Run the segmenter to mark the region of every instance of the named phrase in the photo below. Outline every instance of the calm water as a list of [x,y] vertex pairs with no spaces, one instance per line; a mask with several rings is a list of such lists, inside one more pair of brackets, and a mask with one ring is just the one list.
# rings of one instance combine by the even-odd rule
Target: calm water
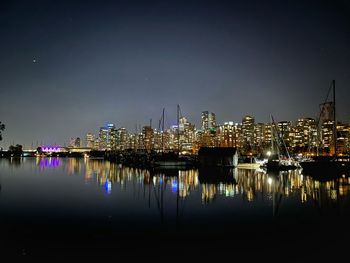
[[[20,160],[0,159],[0,220],[3,231],[1,237],[2,249],[11,255],[24,256],[34,256],[44,254],[73,254],[78,255],[95,252],[99,254],[116,252],[117,247],[130,248],[129,243],[133,247],[144,248],[152,244],[166,246],[166,242],[187,247],[228,249],[232,247],[265,251],[282,244],[288,244],[288,249],[302,247],[307,244],[308,257],[319,256],[320,245],[328,250],[333,259],[333,252],[344,244],[344,240],[349,239],[350,185],[349,177],[327,182],[319,182],[303,175],[299,170],[274,174],[267,174],[261,170],[234,169],[225,171],[215,170],[159,170],[151,171],[124,167],[102,160],[51,158],[43,159],[27,158]],[[292,258],[301,259],[295,253]],[[129,257],[134,254],[124,252]]]

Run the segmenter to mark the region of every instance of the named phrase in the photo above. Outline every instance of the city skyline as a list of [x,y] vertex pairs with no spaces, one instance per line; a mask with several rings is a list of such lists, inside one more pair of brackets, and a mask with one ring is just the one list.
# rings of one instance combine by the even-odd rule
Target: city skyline
[[6,125],[0,146],[16,143],[27,145],[41,141],[62,144],[70,137],[83,136],[93,127],[99,127],[108,122],[134,130],[135,125],[146,126],[151,118],[156,126],[165,106],[167,126],[176,123],[176,105],[180,104],[184,115],[199,128],[200,112],[210,110],[216,114],[218,123],[229,121],[239,122],[245,114],[252,115],[259,122],[268,122],[271,114],[279,121],[308,117],[316,118],[319,112],[319,104],[323,102],[332,79],[337,81],[337,118],[347,124],[350,120],[350,110],[347,106],[349,96],[350,36],[349,5],[344,1],[321,1],[305,3],[300,1],[261,3],[257,1],[232,2],[226,1],[162,1],[79,2],[61,1],[55,4],[42,1],[7,1],[1,11],[2,25],[0,31],[4,39],[0,44],[2,77],[0,81],[0,121]]
[[[82,146],[87,146],[86,136],[92,135],[97,139],[102,129],[107,129],[108,126],[113,126],[115,130],[126,129],[128,134],[141,134],[144,127],[150,127],[151,123],[153,131],[161,131],[162,127],[160,126],[161,118],[155,119],[149,118],[151,119],[145,120],[143,124],[136,124],[133,128],[129,129],[120,123],[119,125],[110,121],[106,121],[94,127],[89,128],[79,135],[75,134],[65,137],[62,143],[56,142],[59,140],[54,139],[50,141],[46,141],[42,139],[28,141],[28,143],[22,143],[19,141],[14,141],[6,140],[0,141],[0,148],[2,147],[6,150],[11,145],[19,144],[24,146],[24,148],[35,148],[44,145],[58,145],[63,146],[76,145],[76,139],[81,140],[82,141],[78,144]],[[245,117],[253,118],[254,125],[263,124],[271,124],[273,115],[269,115],[268,119],[264,121],[257,120],[254,115],[250,115],[246,114],[241,116],[240,120],[224,120],[220,122],[216,122],[216,115],[214,112],[206,111],[201,111],[202,117],[197,118],[201,121],[196,122],[188,120],[187,116],[182,115],[180,118],[185,117],[189,122],[189,123],[194,125],[195,131],[207,130],[208,129],[203,122],[203,114],[205,113],[214,114],[214,125],[209,128],[219,129],[227,124],[234,125],[243,125]],[[320,112],[315,116],[309,116],[303,115],[293,120],[289,120],[285,119],[277,120],[274,118],[276,125],[279,123],[287,122],[292,125],[296,125],[300,119],[308,119],[310,118],[316,121],[321,117]],[[177,120],[170,122],[165,120],[164,131],[170,130],[174,127],[177,127]],[[348,122],[337,119],[338,124],[350,125],[350,121]]]

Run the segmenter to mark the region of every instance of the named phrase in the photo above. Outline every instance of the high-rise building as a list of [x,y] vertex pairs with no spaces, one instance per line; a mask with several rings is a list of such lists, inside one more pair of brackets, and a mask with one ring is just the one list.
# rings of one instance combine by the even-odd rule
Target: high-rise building
[[100,138],[96,138],[94,142],[94,144],[93,149],[97,150],[101,149],[99,148],[100,146]]
[[94,143],[95,139],[93,134],[90,132],[88,132],[86,136],[86,146],[90,148],[94,148]]
[[76,147],[81,147],[81,141],[79,137],[78,136],[75,140],[74,145]]
[[181,117],[179,120],[179,142],[180,146],[179,146],[181,151],[185,151],[192,152],[193,148],[193,144],[195,140],[195,125],[188,122],[187,118],[185,117]]
[[341,123],[337,123],[337,154],[348,154],[350,149],[349,148],[350,144],[349,146],[350,127],[349,125],[346,125]]
[[179,142],[179,138],[178,127],[177,125],[171,125],[169,129],[167,131],[169,141],[168,142],[168,149],[173,150],[177,150],[180,146],[178,142]]
[[272,135],[272,124],[270,123],[265,123],[264,126],[264,142],[265,148],[270,149],[271,149]]
[[335,122],[328,120],[330,121],[327,121],[323,122],[321,130],[321,135],[322,147],[325,153],[333,154],[334,149],[333,148],[332,146],[334,145],[333,140],[333,123]]
[[279,138],[284,140],[284,142],[287,147],[290,146],[292,141],[293,141],[292,132],[292,123],[289,121],[281,121],[277,123],[278,134]]
[[111,150],[113,145],[113,149],[115,146],[115,141],[116,137],[115,130],[115,125],[111,123],[109,123],[105,126],[100,128],[99,135],[99,149],[102,150]]
[[246,145],[253,145],[254,141],[254,126],[255,122],[254,117],[247,115],[242,120],[242,130],[243,144]]
[[227,122],[225,122],[224,125],[220,125],[219,129],[220,139],[220,146],[223,147],[233,147],[236,145],[235,138],[234,123],[231,121]]
[[253,135],[254,141],[254,147],[255,147],[257,151],[263,150],[263,149],[265,145],[265,124],[263,123],[257,123],[254,128],[254,137]]
[[296,122],[290,133],[290,141],[293,143],[291,144],[293,148],[298,149],[298,151],[303,151],[307,152],[312,150],[312,148],[316,147],[317,139],[317,130],[316,123],[315,119],[309,118],[299,118]]
[[216,117],[214,113],[207,111],[203,111],[201,117],[202,129],[203,131],[207,131],[212,129],[216,129]]
[[142,130],[143,147],[142,148],[148,151],[152,150],[153,148],[153,130],[151,126],[144,126]]
[[126,129],[126,128],[121,127],[123,128],[119,128],[116,132],[116,148],[119,150],[123,150],[129,148],[128,143],[128,133]]

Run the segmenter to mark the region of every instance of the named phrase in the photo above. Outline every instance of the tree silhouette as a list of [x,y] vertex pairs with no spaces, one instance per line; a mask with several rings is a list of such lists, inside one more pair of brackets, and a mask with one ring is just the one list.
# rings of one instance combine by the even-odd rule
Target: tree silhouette
[[13,157],[19,157],[21,156],[23,152],[23,148],[22,145],[16,144],[16,146],[11,145],[9,148],[9,151]]
[[1,121],[0,120],[0,142],[2,139],[2,131],[4,131],[5,127],[4,123],[3,125]]

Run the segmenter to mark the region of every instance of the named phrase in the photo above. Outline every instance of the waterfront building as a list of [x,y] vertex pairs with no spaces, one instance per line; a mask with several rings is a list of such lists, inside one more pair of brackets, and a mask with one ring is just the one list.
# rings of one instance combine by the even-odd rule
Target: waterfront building
[[292,125],[291,121],[281,121],[277,123],[277,130],[279,138],[284,140],[285,145],[288,147],[292,146],[291,145],[291,141],[293,141],[293,136],[294,134],[292,132]]
[[344,154],[348,155],[349,153],[349,141],[350,129],[349,125],[341,124],[343,123],[338,123],[337,126],[337,152],[339,155]]
[[100,144],[100,138],[96,138],[94,142],[93,150],[94,149],[95,150],[99,150]]
[[209,147],[220,146],[220,134],[219,127],[217,127],[216,121],[216,117],[214,113],[207,111],[203,111],[201,115],[201,131],[196,131],[195,134],[196,139],[195,140],[195,147],[194,151],[195,151],[201,147]]
[[207,111],[203,111],[201,117],[201,121],[202,127],[201,127],[203,131],[207,131],[212,129],[216,129],[216,117],[214,113]]
[[254,127],[254,141],[253,148],[252,152],[255,154],[261,154],[266,153],[266,152],[271,150],[271,146],[272,146],[271,142],[272,138],[272,127],[271,123],[256,123]]
[[145,150],[144,141],[142,132],[137,134],[136,135],[136,149],[139,150]]
[[330,120],[323,122],[321,130],[321,143],[322,149],[324,154],[335,154],[331,151],[333,150],[334,151],[332,146],[333,144],[333,124],[334,122]]
[[243,139],[244,143],[247,143],[252,144],[254,141],[254,127],[255,121],[254,117],[246,115],[242,120],[242,131]]
[[153,134],[153,143],[154,141],[153,149],[157,151],[161,151],[165,150],[163,148],[162,136],[163,132],[161,131],[156,130],[158,129],[154,129]]
[[223,123],[225,124],[219,126],[220,142],[220,146],[223,147],[237,147],[236,133],[235,128],[236,128],[235,124],[231,121],[227,122]]
[[188,122],[187,118],[185,117],[181,117],[179,120],[179,138],[180,150],[183,151],[188,152],[192,152],[193,150],[193,146],[195,139],[195,125]]
[[113,146],[114,149],[115,148],[115,144],[116,136],[115,129],[116,129],[114,124],[110,123],[109,123],[105,126],[100,128],[99,135],[99,149],[102,150],[111,150]]
[[79,137],[77,137],[74,142],[74,147],[81,147],[81,141]]
[[117,129],[114,127],[113,126],[110,130],[110,148],[107,148],[114,151],[117,150],[118,145],[117,144]]
[[264,151],[263,150],[265,145],[264,142],[265,124],[263,123],[257,123],[254,127],[254,148],[256,153]]
[[126,149],[128,149],[137,150],[138,144],[138,135],[136,134],[129,134],[127,138],[127,144]]
[[123,127],[116,130],[116,149],[119,150],[123,150],[129,148],[128,141],[128,131]]
[[176,150],[181,146],[178,143],[178,127],[177,125],[173,125],[167,130],[168,136],[168,144],[166,148],[167,149],[172,150]]
[[142,149],[149,151],[151,151],[153,148],[154,140],[153,142],[154,132],[151,126],[143,126],[142,133],[142,140],[143,142]]
[[266,146],[270,146],[272,141],[272,124],[270,123],[265,123],[264,126],[264,143]]
[[292,129],[290,141],[291,141],[291,145],[296,153],[303,153],[307,154],[311,152],[313,152],[317,145],[317,130],[316,123],[315,119],[311,118],[299,118]]
[[89,132],[88,132],[86,136],[86,146],[90,148],[94,148],[94,143],[95,139],[93,133]]
[[243,139],[242,150],[243,152],[247,153],[251,151],[254,144],[254,131],[255,121],[254,117],[247,115],[242,119],[242,141]]
[[212,130],[205,131],[201,130],[196,132],[196,143],[198,146],[198,148],[203,147],[212,147],[219,146],[220,140],[219,142],[219,138],[220,138],[216,129],[210,129]]

